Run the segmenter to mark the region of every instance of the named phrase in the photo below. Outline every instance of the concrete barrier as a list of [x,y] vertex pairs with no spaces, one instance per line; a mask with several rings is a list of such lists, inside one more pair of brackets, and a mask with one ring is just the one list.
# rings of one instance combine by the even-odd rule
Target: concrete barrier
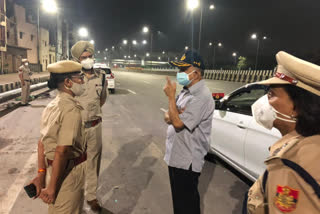
[[[0,84],[0,93],[2,93],[13,90],[21,88],[21,83],[20,81],[17,81],[8,83],[2,84]],[[44,82],[48,82],[46,81],[50,78],[47,76],[45,77],[35,78],[31,79],[31,86],[35,84],[41,83]]]

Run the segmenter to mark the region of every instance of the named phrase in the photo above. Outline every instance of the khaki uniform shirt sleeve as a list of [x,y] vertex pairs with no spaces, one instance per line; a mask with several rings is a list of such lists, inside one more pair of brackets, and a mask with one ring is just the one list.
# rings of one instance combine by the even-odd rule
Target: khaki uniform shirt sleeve
[[61,120],[62,120],[61,123],[60,130],[58,134],[58,140],[57,145],[60,146],[72,146],[74,145],[78,135],[80,134],[81,130],[82,122],[80,112],[77,112],[77,110],[71,110],[71,111],[63,113]]

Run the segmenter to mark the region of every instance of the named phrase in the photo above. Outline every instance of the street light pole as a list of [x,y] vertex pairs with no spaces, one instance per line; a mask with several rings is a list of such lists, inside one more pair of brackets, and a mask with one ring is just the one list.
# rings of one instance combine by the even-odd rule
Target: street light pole
[[257,39],[257,46],[256,59],[255,66],[255,70],[257,70],[258,59],[260,44],[260,39]]
[[200,22],[199,36],[199,40],[198,51],[200,55],[201,47],[201,39],[202,29],[203,15],[203,5],[202,4],[200,5],[201,7]]
[[37,53],[38,63],[38,67],[40,67],[40,41],[41,43],[40,35],[40,31],[39,33],[40,29],[40,0],[38,0],[37,17]]

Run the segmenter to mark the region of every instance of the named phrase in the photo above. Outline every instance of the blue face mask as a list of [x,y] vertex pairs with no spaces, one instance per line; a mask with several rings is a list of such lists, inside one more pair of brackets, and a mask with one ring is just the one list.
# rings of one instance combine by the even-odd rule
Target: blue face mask
[[193,81],[189,79],[189,75],[193,73],[194,72],[196,71],[191,72],[190,74],[188,74],[184,72],[179,72],[177,73],[177,77],[176,77],[179,84],[185,86],[189,85],[189,84]]

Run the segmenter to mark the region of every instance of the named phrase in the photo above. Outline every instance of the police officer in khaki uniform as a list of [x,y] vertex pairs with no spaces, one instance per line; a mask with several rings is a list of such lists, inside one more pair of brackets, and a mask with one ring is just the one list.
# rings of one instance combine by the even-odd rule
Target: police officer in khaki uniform
[[94,61],[93,57],[94,53],[94,48],[92,44],[87,41],[79,41],[72,47],[71,52],[74,60],[81,63],[83,67],[84,78],[86,89],[85,93],[81,96],[77,98],[84,109],[82,112],[82,117],[85,129],[85,135],[87,150],[87,158],[86,181],[86,198],[88,203],[93,211],[97,212],[101,211],[101,207],[97,199],[96,194],[101,159],[102,145],[102,114],[101,107],[106,102],[107,94],[107,85],[105,79],[105,75],[100,71],[93,69]]
[[49,103],[43,112],[41,122],[41,137],[38,144],[38,176],[31,181],[37,188],[37,197],[41,198],[45,203],[49,204],[49,214],[78,214],[82,213],[84,197],[85,168],[86,152],[85,154],[84,134],[81,116],[81,110],[83,109],[75,99],[75,96],[79,96],[84,92],[83,75],[81,75],[81,64],[71,61],[61,61],[47,66],[50,73],[50,79],[48,83],[49,88],[54,89],[58,89],[58,93],[55,99]]
[[277,214],[283,213],[302,214],[316,214],[320,212],[320,144],[320,66],[304,61],[284,52],[279,52],[276,56],[278,64],[274,77],[268,80],[259,83],[270,86],[269,93],[256,101],[252,106],[253,116],[258,123],[269,129],[273,127],[277,128],[283,136],[280,140],[270,147],[270,155],[265,162],[266,166],[266,170],[250,189],[248,194],[246,212],[252,214],[260,214],[264,213]]
[[18,72],[21,83],[22,88],[21,97],[21,105],[23,106],[27,106],[29,101],[30,89],[31,79],[30,77],[32,74],[28,65],[29,64],[28,59],[22,59],[22,65],[19,67]]

